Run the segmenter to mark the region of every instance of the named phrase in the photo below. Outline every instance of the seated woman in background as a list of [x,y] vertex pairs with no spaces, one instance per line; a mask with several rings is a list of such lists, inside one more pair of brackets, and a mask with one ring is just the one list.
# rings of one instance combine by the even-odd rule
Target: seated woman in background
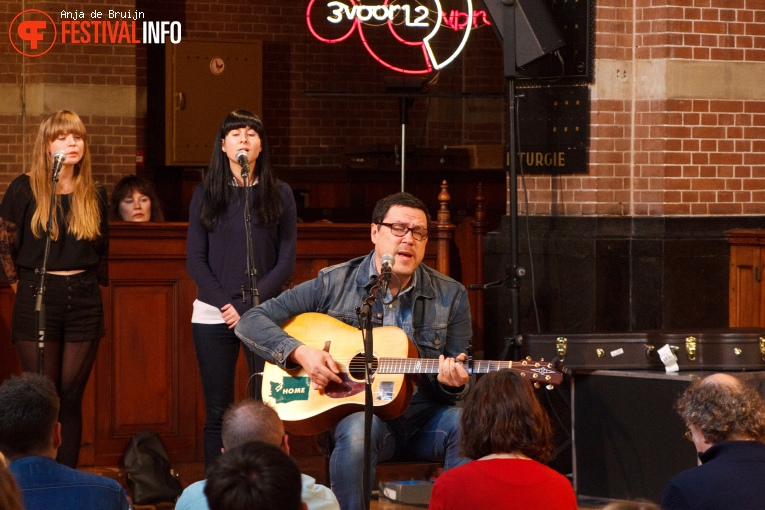
[[460,417],[462,454],[474,461],[446,471],[437,478],[433,488],[429,508],[441,510],[452,509],[498,510],[502,509],[525,510],[573,510],[577,508],[576,498],[571,484],[566,477],[543,464],[551,459],[553,450],[551,425],[548,415],[536,398],[531,382],[513,370],[500,370],[480,377],[472,391],[468,394]]
[[110,214],[110,219],[120,221],[149,222],[164,222],[164,215],[158,198],[152,183],[144,177],[132,174],[122,177],[115,186],[111,197]]

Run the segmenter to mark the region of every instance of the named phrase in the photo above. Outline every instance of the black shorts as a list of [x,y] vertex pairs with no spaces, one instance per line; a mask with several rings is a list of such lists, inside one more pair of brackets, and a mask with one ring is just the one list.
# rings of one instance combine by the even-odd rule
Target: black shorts
[[[105,335],[102,298],[95,269],[68,276],[46,274],[44,299],[45,325],[45,340],[69,342],[89,341],[99,339]],[[35,301],[40,278],[34,271],[19,269],[19,277],[12,318],[12,330],[13,340],[38,340],[38,334],[35,313]]]

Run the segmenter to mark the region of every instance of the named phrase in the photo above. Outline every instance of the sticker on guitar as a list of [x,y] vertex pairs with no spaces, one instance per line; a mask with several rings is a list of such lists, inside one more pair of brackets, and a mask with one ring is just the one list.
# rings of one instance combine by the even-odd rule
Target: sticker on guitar
[[308,393],[310,386],[310,378],[306,376],[300,377],[293,377],[285,376],[279,381],[269,381],[270,391],[270,397],[277,403],[285,403],[297,401],[308,401]]

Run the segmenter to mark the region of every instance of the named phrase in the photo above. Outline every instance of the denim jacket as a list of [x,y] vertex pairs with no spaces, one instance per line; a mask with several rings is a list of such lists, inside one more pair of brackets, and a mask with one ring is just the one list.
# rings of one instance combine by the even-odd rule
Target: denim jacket
[[[369,270],[375,252],[365,256],[323,269],[315,279],[305,282],[246,312],[241,318],[235,330],[240,339],[257,354],[285,369],[294,369],[298,365],[288,359],[291,352],[302,343],[285,333],[281,328],[288,320],[302,313],[311,312],[325,313],[347,324],[358,327],[356,307],[361,305],[372,284]],[[472,335],[471,318],[467,292],[462,284],[420,263],[413,278],[411,322],[401,327],[416,346],[421,358],[437,358],[441,354],[451,358],[467,351]],[[437,382],[434,374],[418,380],[416,400],[435,401],[452,404],[466,391],[467,386],[449,391]],[[382,303],[378,299],[373,305],[372,322],[375,327],[382,325]]]
[[79,471],[57,463],[54,459],[42,456],[28,456],[13,461],[8,469],[14,476],[21,490],[26,510],[76,510],[87,509],[110,510],[128,510],[129,505],[125,492],[117,481],[95,474]]

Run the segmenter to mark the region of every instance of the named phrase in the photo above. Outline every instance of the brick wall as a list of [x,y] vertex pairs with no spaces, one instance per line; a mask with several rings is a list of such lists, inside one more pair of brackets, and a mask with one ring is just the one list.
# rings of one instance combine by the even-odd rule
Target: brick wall
[[[718,215],[763,213],[765,138],[765,92],[761,86],[765,73],[765,0],[652,1],[599,0],[596,4],[595,82],[591,86],[591,138],[589,175],[526,177],[532,215]],[[181,21],[184,38],[264,41],[264,91],[263,112],[276,165],[295,167],[337,166],[344,163],[347,150],[373,146],[394,147],[400,143],[399,100],[383,94],[382,80],[389,73],[372,61],[355,36],[341,45],[319,45],[306,30],[305,1],[261,0],[244,5],[230,0],[115,1],[108,6],[93,0],[70,6],[86,12],[93,9],[144,12],[148,21]],[[157,174],[167,170],[159,166],[135,167],[136,150],[149,152],[164,140],[148,131],[165,113],[147,108],[147,98],[160,81],[148,59],[159,50],[141,45],[60,45],[41,58],[21,58],[7,42],[0,45],[0,147],[10,156],[0,161],[0,194],[22,169],[36,128],[45,113],[65,106],[81,113],[91,135],[94,169],[109,188],[123,174],[137,171]],[[503,143],[503,117],[501,49],[490,27],[475,30],[462,56],[438,76],[429,75],[431,96],[415,98],[410,107],[407,146],[431,146]],[[25,1],[24,8],[47,11],[57,21],[64,2]],[[7,24],[20,10],[19,2],[1,1],[0,18]],[[342,74],[327,65],[330,58],[344,62]],[[467,90],[470,97],[456,97]]]
[[700,2],[636,0],[633,4],[608,0],[596,2],[596,76],[592,91],[590,174],[585,177],[533,177],[530,183],[532,202],[529,209],[533,214],[662,216],[667,215],[753,215],[765,213],[764,190],[765,132],[765,94],[760,84],[765,75],[765,10],[763,1],[712,1]]

